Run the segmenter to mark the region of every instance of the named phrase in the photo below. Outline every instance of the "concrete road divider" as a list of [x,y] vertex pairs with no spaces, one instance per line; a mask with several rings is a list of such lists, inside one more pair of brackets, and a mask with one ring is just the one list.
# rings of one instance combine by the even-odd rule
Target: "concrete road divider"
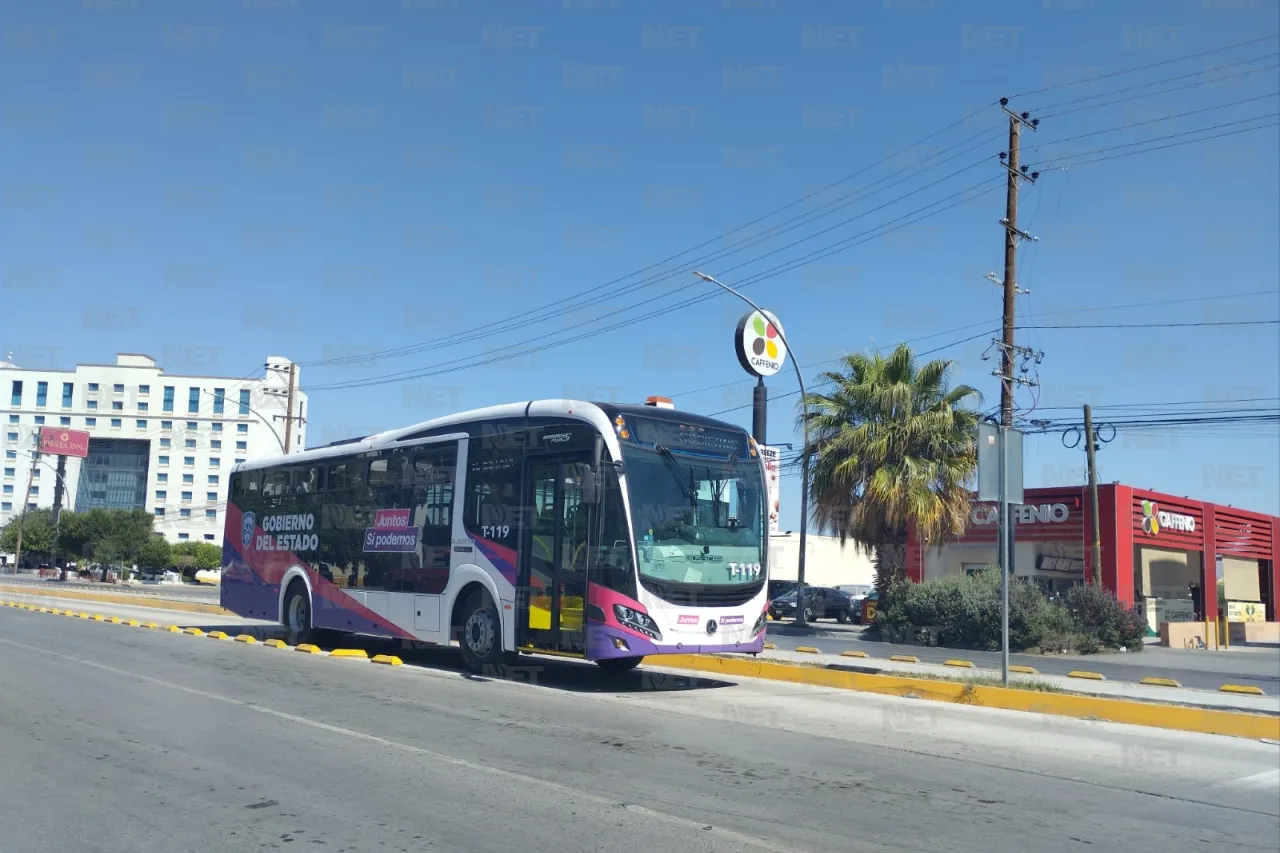
[[148,622],[141,625],[140,627],[147,629],[156,629],[159,627],[157,623],[153,622]]
[[1140,681],[1141,684],[1153,686],[1160,686],[1176,688],[1181,688],[1180,682],[1174,679],[1159,677],[1143,677]]
[[720,677],[737,676],[959,704],[1218,735],[1234,736],[1260,740],[1280,740],[1280,716],[1081,695],[1052,693],[937,680],[862,673],[850,670],[708,655],[671,655],[653,659],[652,666],[706,672]]
[[288,647],[286,642],[280,639],[269,639],[264,642],[264,646],[279,649]]
[[375,656],[371,659],[373,663],[377,664],[393,666],[399,666],[403,665],[403,661],[397,656],[380,654]]
[[[179,601],[169,598],[160,599],[134,593],[116,593],[94,590],[64,589],[59,588],[50,590],[39,589],[39,594],[67,601],[107,603],[183,612],[234,617],[232,613],[216,605],[193,602]],[[32,590],[25,585],[20,588],[13,585],[5,585],[0,592],[11,593],[31,594]]]
[[913,655],[892,655],[889,659],[894,662],[913,663],[918,663],[920,662],[918,657]]
[[1067,674],[1067,677],[1081,679],[1102,681],[1106,680],[1104,675],[1094,672],[1073,670]]
[[955,659],[949,659],[944,662],[945,666],[960,668],[975,668],[975,665],[971,661]]
[[301,644],[296,647],[296,651],[311,654],[321,654],[322,650],[317,646],[313,644]]
[[1227,684],[1221,687],[1219,692],[1254,695],[1265,695],[1261,688],[1254,686]]
[[859,650],[845,650],[841,652],[841,656],[845,657],[862,658],[870,658],[867,652]]
[[195,636],[201,637],[205,635],[205,633],[202,629],[195,627],[189,627],[182,630],[182,633]]
[[330,652],[330,657],[345,658],[355,658],[366,659],[369,657],[366,651],[362,649],[336,649]]
[[124,623],[131,627],[139,627],[140,623],[137,619],[131,619]]
[[226,640],[230,639],[228,634],[218,629],[207,634],[208,637],[219,640]]
[[248,644],[253,644],[257,643],[257,639],[251,635],[245,634],[239,634],[234,638],[236,642]]
[[107,618],[107,621],[113,624],[120,624],[122,620],[119,617],[114,616]]
[[100,614],[93,614],[88,617],[91,621],[96,621],[100,622],[104,621],[104,617]]
[[812,654],[819,654],[821,653],[819,648],[810,646],[797,646],[795,650],[796,652]]
[[773,643],[764,643],[764,649],[769,650],[776,650],[777,646]]
[[1024,665],[1010,665],[1008,669],[1011,673],[1029,674],[1034,675],[1039,674],[1037,669],[1033,667]]

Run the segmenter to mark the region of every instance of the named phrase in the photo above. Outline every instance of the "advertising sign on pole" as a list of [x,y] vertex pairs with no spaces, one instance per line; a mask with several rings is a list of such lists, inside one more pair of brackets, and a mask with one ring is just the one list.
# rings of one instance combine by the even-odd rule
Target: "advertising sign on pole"
[[41,452],[64,456],[83,458],[88,457],[90,436],[88,432],[50,427],[41,427],[39,438],[39,448]]
[[780,489],[779,485],[780,451],[777,447],[759,446],[759,450],[764,461],[769,515],[769,535],[779,534]]

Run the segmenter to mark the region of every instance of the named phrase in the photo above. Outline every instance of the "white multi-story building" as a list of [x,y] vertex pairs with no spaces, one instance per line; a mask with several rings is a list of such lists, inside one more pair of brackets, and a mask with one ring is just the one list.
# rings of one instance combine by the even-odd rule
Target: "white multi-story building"
[[[144,509],[154,514],[154,528],[172,542],[203,541],[221,545],[230,471],[236,463],[284,451],[291,361],[270,356],[259,378],[233,378],[169,375],[150,356],[120,353],[113,364],[78,364],[73,370],[25,369],[8,361],[0,361],[0,447],[4,452],[0,474],[0,527],[20,512],[30,482],[29,508],[52,508],[58,479],[56,455],[35,453],[40,427],[68,428],[90,433],[88,458],[66,457],[61,507],[78,512],[95,508]],[[290,450],[299,451],[305,447],[306,394],[295,393]]]

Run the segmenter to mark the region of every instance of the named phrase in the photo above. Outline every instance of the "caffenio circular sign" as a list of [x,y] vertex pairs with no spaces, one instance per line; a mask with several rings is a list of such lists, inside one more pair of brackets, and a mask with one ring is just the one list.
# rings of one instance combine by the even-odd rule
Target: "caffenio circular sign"
[[787,354],[783,330],[775,315],[770,312],[754,311],[744,316],[738,323],[735,334],[735,347],[740,363],[749,374],[761,377],[772,376],[782,369]]

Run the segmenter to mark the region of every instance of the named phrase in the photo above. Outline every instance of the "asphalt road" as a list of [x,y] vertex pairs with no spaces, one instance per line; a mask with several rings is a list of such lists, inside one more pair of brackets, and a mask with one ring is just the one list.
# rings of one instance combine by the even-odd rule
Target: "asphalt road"
[[593,851],[624,846],[652,853],[704,851],[921,851],[989,853],[1125,849],[1125,853],[1278,849],[1280,841],[1280,749],[1276,745],[746,680],[736,684],[675,676],[649,668],[611,679],[589,665],[534,660],[502,679],[466,677],[454,669],[452,652],[414,653],[408,666],[397,668],[0,608],[0,805],[5,853],[238,851],[302,848],[333,851]]
[[[1174,678],[1186,688],[1216,690],[1226,683],[1257,686],[1270,696],[1280,692],[1280,648],[1251,648],[1232,651],[1193,651],[1150,646],[1138,653],[1113,653],[1083,656],[1010,655],[1011,663],[1029,665],[1046,675],[1064,675],[1073,670],[1083,669],[1100,673],[1112,680],[1136,682],[1147,676]],[[819,647],[822,651],[837,654],[848,649],[864,650],[875,659],[898,654],[914,655],[924,662],[940,663],[948,659],[964,658],[983,668],[1001,668],[1001,653],[893,644],[864,640],[861,631],[819,623],[813,632],[798,634],[792,625],[770,623],[768,639],[781,650],[806,645]]]

